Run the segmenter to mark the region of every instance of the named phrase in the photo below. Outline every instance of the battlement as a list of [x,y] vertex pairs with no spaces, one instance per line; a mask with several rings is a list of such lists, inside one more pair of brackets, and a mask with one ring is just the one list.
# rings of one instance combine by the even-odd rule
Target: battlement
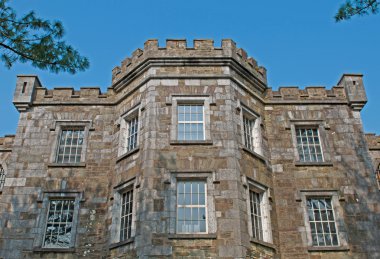
[[2,137],[0,137],[0,152],[9,151],[12,149],[15,136],[16,135],[6,135]]
[[366,136],[365,137],[370,151],[371,150],[380,150],[380,135],[376,135],[375,133],[368,133],[364,135]]
[[203,59],[208,59],[209,63],[214,58],[216,62],[224,59],[222,58],[232,58],[245,68],[262,82],[266,85],[266,70],[263,66],[258,66],[257,62],[253,57],[248,57],[247,52],[243,49],[237,48],[235,42],[230,39],[223,39],[220,47],[216,47],[213,40],[205,39],[195,39],[193,42],[193,47],[188,47],[186,39],[166,39],[166,47],[160,47],[157,39],[146,40],[143,49],[138,49],[133,52],[131,57],[128,57],[122,61],[120,66],[115,67],[112,71],[112,83],[117,83],[122,78],[131,72],[146,60],[170,59],[172,61],[179,59],[184,64],[187,62],[194,64],[197,59],[198,62]]
[[81,87],[79,91],[73,88],[69,87],[57,87],[51,90],[41,87],[36,89],[36,94],[35,101],[39,102],[50,101],[69,101],[73,102],[90,101],[95,101],[101,99],[107,98],[111,96],[110,91],[105,92],[107,93],[102,93],[100,87]]
[[321,86],[310,86],[303,89],[298,88],[300,87],[289,86],[291,87],[280,87],[277,91],[273,91],[270,89],[268,89],[266,97],[267,99],[276,101],[277,100],[282,100],[286,101],[291,100],[297,101],[308,100],[337,100],[346,101],[346,96],[344,87],[340,86],[335,86],[330,89],[326,89],[325,87]]
[[343,74],[337,85],[328,90],[323,86],[310,86],[303,89],[296,87],[280,87],[276,92],[269,88],[266,92],[265,98],[271,103],[294,102],[303,102],[301,101],[316,103],[316,102],[343,103],[348,104],[354,111],[360,111],[365,105],[367,101],[366,95],[361,74]]

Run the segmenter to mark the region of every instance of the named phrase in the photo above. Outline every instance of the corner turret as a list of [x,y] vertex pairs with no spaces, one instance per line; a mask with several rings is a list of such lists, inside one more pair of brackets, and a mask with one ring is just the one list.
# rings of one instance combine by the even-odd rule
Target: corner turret
[[25,111],[31,106],[33,99],[35,91],[35,88],[39,88],[43,87],[37,75],[18,75],[17,78],[16,87],[14,95],[13,102],[16,108],[19,112]]
[[338,86],[340,86],[344,87],[347,98],[349,104],[352,109],[360,112],[365,105],[367,101],[367,99],[363,82],[362,77],[364,76],[361,74],[343,74],[341,78],[338,83]]

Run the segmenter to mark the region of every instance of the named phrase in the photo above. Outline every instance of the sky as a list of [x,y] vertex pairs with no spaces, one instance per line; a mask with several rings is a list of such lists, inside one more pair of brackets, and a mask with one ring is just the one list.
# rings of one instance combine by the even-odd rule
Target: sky
[[17,74],[37,74],[44,87],[51,89],[55,87],[68,86],[78,89],[85,86],[99,86],[104,92],[111,84],[111,70],[138,48],[142,48],[147,39],[159,39],[160,46],[164,46],[166,39],[187,39],[190,47],[194,39],[213,39],[216,46],[220,46],[222,38],[231,38],[261,65],[267,68],[269,88],[277,89],[281,86],[298,86],[302,88],[309,86],[325,86],[329,89],[337,83],[343,73],[364,73],[364,84],[367,92],[368,102],[361,113],[365,131],[380,134],[380,120],[377,113],[380,111],[377,99],[380,95],[380,14],[353,18],[348,21],[336,23],[333,17],[344,0],[294,0],[290,1],[226,0],[137,0],[11,0],[10,4],[20,16],[34,9],[38,16],[51,20],[58,20],[63,23],[66,33],[64,39],[71,45],[90,60],[90,69],[73,75],[66,73],[55,74],[37,69],[28,64],[15,64],[10,70],[0,63],[0,136],[16,133],[19,114],[12,103]]

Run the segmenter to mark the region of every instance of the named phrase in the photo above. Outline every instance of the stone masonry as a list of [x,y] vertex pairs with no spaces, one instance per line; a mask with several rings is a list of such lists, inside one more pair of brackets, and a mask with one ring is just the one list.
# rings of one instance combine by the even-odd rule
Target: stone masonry
[[[21,112],[16,135],[0,138],[0,162],[7,176],[0,193],[0,258],[264,258],[308,258],[312,259],[337,258],[380,258],[380,195],[374,171],[380,162],[380,137],[364,134],[360,113],[367,100],[361,74],[345,74],[332,89],[316,86],[301,89],[294,87],[281,87],[276,92],[267,86],[266,70],[231,40],[226,39],[216,48],[212,40],[194,40],[192,48],[187,47],[186,40],[166,40],[166,47],[159,47],[157,40],[147,40],[143,49],[138,49],[112,71],[112,84],[104,94],[96,87],[46,89],[35,75],[18,75],[13,104]],[[197,218],[198,222],[205,220],[205,230],[180,231],[180,193],[179,184],[198,181],[205,186],[205,215]],[[73,205],[69,234],[57,237],[68,240],[65,246],[47,245],[46,237],[49,229],[51,201],[72,199]],[[195,139],[180,138],[180,106],[187,106],[202,107],[203,111],[200,121],[202,136]],[[323,225],[324,243],[315,243],[309,208],[320,199],[331,203],[330,227]],[[75,162],[59,161],[62,133],[68,130],[81,130],[84,138],[79,150],[80,156]],[[127,213],[122,208],[126,193],[132,193],[129,236],[122,237],[121,218]],[[312,158],[300,148],[299,132],[318,134],[301,143],[312,153],[320,147],[321,153]],[[138,117],[136,143],[129,149],[132,130],[132,121]],[[336,244],[327,237],[337,237]],[[337,231],[331,230],[334,223]]]

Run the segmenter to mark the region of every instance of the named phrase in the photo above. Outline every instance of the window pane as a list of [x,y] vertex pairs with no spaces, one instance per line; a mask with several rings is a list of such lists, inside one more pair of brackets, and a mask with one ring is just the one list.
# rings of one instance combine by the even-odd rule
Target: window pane
[[63,129],[60,133],[59,143],[58,144],[56,158],[56,163],[76,163],[80,162],[82,148],[84,133],[84,128],[73,128],[71,129]]
[[204,124],[203,117],[203,105],[196,105],[190,104],[188,105],[179,105],[178,108],[179,112],[181,111],[178,116],[178,140],[204,140],[203,125]]
[[322,150],[321,148],[318,129],[312,128],[296,128],[296,135],[297,147],[299,158],[301,162],[323,162]]
[[263,232],[262,219],[261,206],[262,208],[261,202],[261,198],[262,194],[251,190],[249,191],[250,195],[250,204],[251,208],[250,212],[252,227],[252,233],[254,238],[261,240],[263,240]]
[[307,198],[307,206],[309,218],[309,222],[311,231],[312,241],[314,246],[334,246],[338,245],[334,215],[332,209],[331,198]]
[[120,229],[120,241],[122,241],[130,238],[131,236],[132,221],[133,203],[133,190],[129,190],[122,194],[121,205],[122,209],[121,210],[121,215],[120,220],[121,218]]
[[[205,188],[205,182],[197,181],[178,181],[177,186],[177,233],[198,233],[206,231],[206,217],[205,196],[204,192]],[[181,203],[182,199],[185,202]],[[201,191],[204,193],[199,193]]]
[[57,199],[51,200],[49,202],[45,232],[43,247],[48,248],[66,248],[70,247],[71,239],[71,228],[73,219],[74,199]]

